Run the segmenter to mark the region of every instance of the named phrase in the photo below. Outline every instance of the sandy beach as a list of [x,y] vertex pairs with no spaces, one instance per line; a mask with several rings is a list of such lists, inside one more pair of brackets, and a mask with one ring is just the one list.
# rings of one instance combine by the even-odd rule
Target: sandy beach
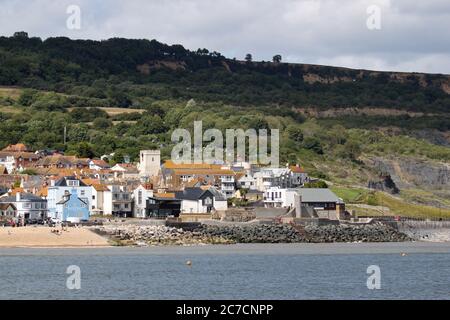
[[108,240],[100,236],[86,228],[67,228],[67,231],[62,231],[59,235],[51,232],[53,228],[40,226],[28,226],[26,227],[13,228],[9,227],[0,227],[0,247],[92,247],[109,246]]

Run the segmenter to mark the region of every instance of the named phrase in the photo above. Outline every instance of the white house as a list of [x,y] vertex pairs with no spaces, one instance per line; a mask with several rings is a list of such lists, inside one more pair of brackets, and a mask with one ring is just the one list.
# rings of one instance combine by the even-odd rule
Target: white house
[[88,162],[89,166],[89,169],[94,170],[99,170],[108,169],[112,167],[105,161],[100,159],[99,159],[93,159]]
[[51,184],[48,188],[47,205],[48,203],[48,215],[53,218],[57,218],[57,203],[63,199],[67,193],[71,194],[74,188],[79,199],[86,203],[88,208],[92,211],[92,187],[87,185],[82,181],[73,176],[67,176],[69,177],[64,177],[57,181],[52,180]]
[[308,175],[303,168],[298,165],[294,166],[290,166],[290,180],[289,187],[300,187],[302,186],[309,181],[309,177]]
[[14,155],[10,154],[11,153],[0,152],[0,165],[5,167],[9,173],[13,172],[16,168],[16,163]]
[[91,208],[92,214],[99,215],[106,215],[104,216],[112,215],[112,194],[110,189],[106,185],[102,184],[92,184],[92,204]]
[[181,206],[180,208],[181,214],[195,214],[210,213],[214,211],[225,210],[227,209],[227,203],[226,196],[217,190],[212,188],[205,190],[201,188],[185,188],[185,190],[176,193],[176,199],[181,200]]
[[233,197],[236,189],[235,182],[235,176],[236,175],[227,173],[228,174],[224,174],[220,175],[220,191],[227,199]]
[[240,178],[239,177],[237,184],[239,188],[242,188],[250,190],[255,190],[257,189],[256,184],[256,180],[251,173],[247,173]]
[[43,219],[47,217],[47,201],[35,195],[28,193],[21,193],[19,192],[12,196],[7,196],[0,198],[0,202],[5,203],[13,204],[16,209],[16,217],[21,217],[27,219],[34,219],[39,220]]
[[298,189],[289,189],[277,187],[271,187],[264,192],[264,204],[266,208],[286,208],[290,207],[293,208],[295,204],[294,199],[295,195],[298,191]]
[[264,168],[260,171],[255,173],[254,177],[256,181],[256,189],[263,192],[272,187],[276,187],[285,188],[289,187],[290,181],[290,172],[289,168]]
[[137,218],[145,218],[146,216],[147,199],[150,197],[153,197],[154,193],[153,189],[151,184],[140,184],[133,192],[133,199],[134,203],[133,216]]
[[302,207],[314,210],[318,217],[323,218],[334,219],[332,220],[340,219],[345,215],[345,205],[344,201],[334,194],[330,189],[324,188],[306,188],[286,189],[274,187],[267,190],[264,194],[264,203],[266,208],[295,208],[295,195],[298,195]]
[[139,171],[135,165],[127,163],[123,163],[121,164],[117,164],[111,168],[111,172],[112,171],[114,175],[114,179],[119,179],[126,180],[130,179],[131,180],[139,180],[140,176]]
[[[131,217],[133,212],[132,211],[132,206],[133,200],[128,186],[119,184],[110,184],[106,184],[108,188],[111,192],[112,214],[117,216],[126,217]],[[109,201],[109,199],[105,198],[105,201]]]

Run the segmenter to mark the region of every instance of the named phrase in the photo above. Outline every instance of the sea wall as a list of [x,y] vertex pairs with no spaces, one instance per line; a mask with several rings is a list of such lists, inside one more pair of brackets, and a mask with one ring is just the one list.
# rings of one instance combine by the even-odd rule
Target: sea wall
[[295,226],[284,224],[228,224],[226,225],[202,225],[193,230],[186,230],[163,226],[139,226],[129,225],[96,227],[96,232],[108,236],[119,245],[181,245],[214,244],[255,243],[320,243],[343,242],[390,242],[411,241],[410,237],[386,225],[378,224],[360,226],[350,225],[332,225],[318,226],[314,225],[300,226]]
[[397,222],[397,226],[399,231],[407,235],[413,239],[418,241],[441,242],[450,242],[450,221],[438,221],[427,220],[423,221],[403,221]]

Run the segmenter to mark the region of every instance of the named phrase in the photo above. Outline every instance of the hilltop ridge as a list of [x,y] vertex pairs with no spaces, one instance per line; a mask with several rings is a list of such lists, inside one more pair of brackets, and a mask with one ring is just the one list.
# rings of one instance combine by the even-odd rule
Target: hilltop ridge
[[143,97],[158,99],[194,99],[207,102],[218,101],[242,106],[253,105],[276,105],[298,108],[318,108],[322,109],[339,108],[387,108],[421,112],[446,113],[450,104],[450,75],[359,70],[346,68],[294,63],[251,61],[250,57],[245,61],[227,58],[220,53],[201,49],[194,51],[187,50],[181,45],[167,45],[154,40],[138,40],[115,38],[102,41],[82,40],[73,40],[63,37],[48,38],[44,40],[18,32],[14,37],[0,37],[0,85],[17,86],[48,90],[100,99],[110,98],[121,107],[129,107],[136,98]]

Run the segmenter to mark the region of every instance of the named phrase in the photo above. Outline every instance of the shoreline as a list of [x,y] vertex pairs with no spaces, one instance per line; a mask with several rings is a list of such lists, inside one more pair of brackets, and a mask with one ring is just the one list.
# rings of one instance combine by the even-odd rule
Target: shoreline
[[417,254],[450,254],[450,243],[410,242],[403,242],[401,243],[302,243],[280,244],[247,244],[225,245],[204,245],[182,246],[160,246],[138,247],[60,247],[42,248],[32,247],[10,248],[0,247],[0,256],[15,255],[70,255],[74,254],[79,255],[91,255],[95,256],[102,255],[155,255],[159,256],[172,255],[183,257],[183,258],[194,257],[199,254],[222,255],[338,255],[366,255],[389,254],[397,255],[401,258],[408,259],[409,256]]
[[[51,232],[57,228],[38,226],[30,226],[15,228],[0,228],[0,249],[99,249],[122,248],[167,248],[174,247],[185,248],[194,247],[198,248],[226,246],[231,248],[244,244],[255,244],[268,247],[273,244],[288,245],[343,244],[356,246],[366,244],[378,244],[413,243],[419,245],[450,244],[447,237],[420,237],[406,241],[371,241],[365,238],[369,241],[305,241],[305,238],[292,238],[292,231],[286,239],[285,235],[286,230],[282,228],[281,239],[269,233],[270,237],[275,237],[275,241],[257,241],[262,238],[256,238],[256,241],[247,241],[249,238],[240,238],[244,241],[238,241],[223,233],[225,229],[212,229],[208,228],[202,232],[186,232],[179,229],[160,227],[140,227],[123,225],[114,227],[107,232],[103,231],[99,233],[98,229],[90,227],[75,227],[67,228],[58,234]],[[431,230],[416,230],[416,234],[429,234]],[[267,233],[269,226],[262,227],[262,231]],[[123,241],[118,239],[118,233],[122,237]],[[280,232],[280,230],[274,229],[275,234]],[[322,233],[318,239],[323,239]],[[249,239],[255,239],[252,234]],[[257,231],[261,233],[261,228]],[[230,234],[235,237],[235,233]]]

